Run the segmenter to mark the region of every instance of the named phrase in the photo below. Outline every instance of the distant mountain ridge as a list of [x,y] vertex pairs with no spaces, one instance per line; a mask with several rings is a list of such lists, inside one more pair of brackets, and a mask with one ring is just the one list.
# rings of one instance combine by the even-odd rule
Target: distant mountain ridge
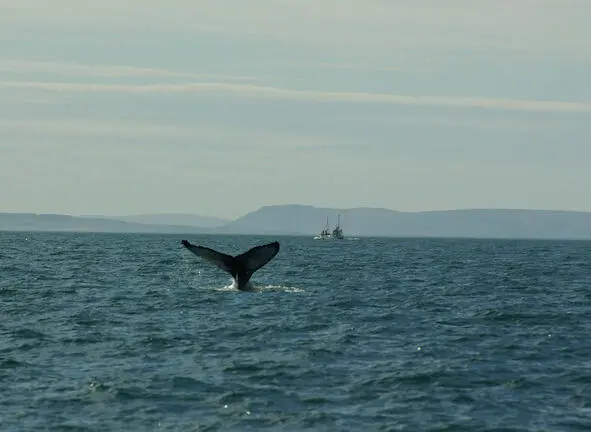
[[591,240],[591,212],[540,210],[498,209],[481,209],[405,212],[381,208],[358,208],[342,209],[317,207],[306,205],[293,204],[285,205],[264,206],[233,221],[196,215],[180,214],[154,214],[113,217],[60,215],[21,213],[0,213],[0,230],[15,231],[141,232],[148,233],[301,235],[312,236],[318,234],[325,224],[328,216],[331,228],[336,225],[337,216],[341,213],[341,225],[345,236],[422,237],[521,238],[546,239],[582,239]]
[[262,227],[275,230],[296,232],[307,235],[318,234],[323,227],[328,216],[331,228],[335,226],[338,214],[341,214],[341,225],[345,236],[425,237],[521,238],[540,238],[591,239],[591,212],[506,209],[480,209],[404,212],[380,208],[356,208],[346,209],[324,208],[300,205],[284,205],[282,206],[265,206],[234,221],[223,228],[228,232],[245,233],[255,232]]
[[106,216],[96,215],[91,217],[96,218],[105,218],[123,221],[125,222],[146,224],[153,225],[160,225],[193,226],[204,228],[212,228],[224,226],[231,222],[231,220],[208,216],[204,216],[192,214],[163,213],[161,214],[145,214],[118,216]]
[[13,213],[0,213],[0,231],[62,231],[85,232],[105,232],[122,233],[126,232],[149,233],[200,233],[208,231],[202,228],[187,226],[161,225],[151,225],[124,221],[106,218],[82,216],[76,216],[53,214]]

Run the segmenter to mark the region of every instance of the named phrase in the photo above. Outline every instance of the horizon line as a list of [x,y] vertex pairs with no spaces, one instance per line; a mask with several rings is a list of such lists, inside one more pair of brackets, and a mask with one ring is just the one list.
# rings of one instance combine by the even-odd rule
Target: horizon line
[[541,207],[537,208],[513,207],[464,207],[416,210],[398,210],[386,207],[372,206],[336,207],[291,203],[293,204],[279,204],[263,205],[253,210],[248,211],[237,217],[228,217],[181,211],[177,212],[173,211],[163,212],[143,212],[108,214],[87,213],[51,212],[21,211],[15,210],[0,210],[0,214],[48,216],[62,216],[73,217],[96,218],[136,217],[149,216],[195,216],[203,218],[219,219],[228,222],[232,222],[248,215],[269,207],[307,207],[313,209],[331,211],[343,212],[355,210],[378,210],[387,211],[395,213],[408,213],[412,214],[441,212],[468,211],[514,211],[537,212],[570,213],[591,213],[591,210],[545,208]]

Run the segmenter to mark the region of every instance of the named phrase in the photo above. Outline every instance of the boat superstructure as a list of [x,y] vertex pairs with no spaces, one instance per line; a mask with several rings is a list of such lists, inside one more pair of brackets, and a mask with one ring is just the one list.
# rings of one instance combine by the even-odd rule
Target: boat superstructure
[[340,225],[340,213],[337,220],[337,224],[335,228],[331,230],[330,229],[328,217],[327,218],[326,224],[324,228],[319,235],[315,236],[314,239],[320,239],[324,240],[333,239],[344,239],[343,231]]
[[331,234],[331,237],[337,239],[344,239],[342,227],[341,229],[340,224],[340,217],[341,215],[339,213],[336,227],[334,228]]

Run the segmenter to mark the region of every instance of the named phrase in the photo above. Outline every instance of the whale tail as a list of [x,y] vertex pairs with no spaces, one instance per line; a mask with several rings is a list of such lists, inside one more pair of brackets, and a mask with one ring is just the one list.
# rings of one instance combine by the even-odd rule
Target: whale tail
[[275,241],[267,244],[254,247],[247,251],[237,256],[231,256],[203,246],[194,245],[186,240],[182,240],[182,245],[196,255],[215,265],[222,270],[230,274],[236,282],[238,290],[243,290],[254,273],[265,265],[275,257],[279,251],[280,247],[279,242]]

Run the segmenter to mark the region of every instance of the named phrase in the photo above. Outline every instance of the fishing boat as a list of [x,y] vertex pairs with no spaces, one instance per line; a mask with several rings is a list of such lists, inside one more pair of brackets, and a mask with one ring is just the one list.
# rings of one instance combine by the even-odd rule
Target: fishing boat
[[319,235],[315,236],[314,239],[320,239],[324,240],[335,239],[344,239],[342,227],[341,229],[340,224],[340,215],[339,213],[337,224],[335,228],[331,232],[329,225],[329,221],[327,216],[326,224],[324,228]]
[[314,237],[314,239],[330,239],[331,237],[331,233],[329,227],[329,223],[328,218],[327,216],[326,224],[324,228],[321,232],[320,235]]

